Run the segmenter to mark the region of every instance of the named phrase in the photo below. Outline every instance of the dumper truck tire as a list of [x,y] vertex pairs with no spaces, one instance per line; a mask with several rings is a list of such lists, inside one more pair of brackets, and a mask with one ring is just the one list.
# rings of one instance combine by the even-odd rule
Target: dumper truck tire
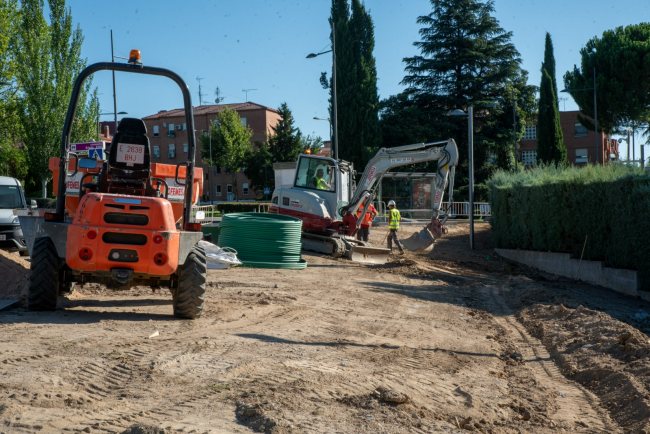
[[188,256],[184,264],[179,267],[177,285],[172,291],[174,316],[179,318],[190,319],[198,318],[202,313],[204,305],[207,275],[207,261],[205,253],[203,249],[195,246]]
[[32,251],[28,295],[28,309],[38,311],[47,311],[56,309],[60,283],[60,261],[55,246],[49,237],[40,237],[35,240]]

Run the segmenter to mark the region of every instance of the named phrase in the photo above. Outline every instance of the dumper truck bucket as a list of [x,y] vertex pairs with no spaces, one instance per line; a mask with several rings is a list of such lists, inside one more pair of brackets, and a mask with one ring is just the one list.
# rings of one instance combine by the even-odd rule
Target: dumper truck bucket
[[358,244],[354,244],[346,240],[346,257],[355,262],[371,264],[384,264],[388,261],[388,257],[390,253],[390,250],[386,248],[371,247]]
[[420,251],[424,250],[429,247],[435,242],[435,238],[431,232],[426,226],[422,230],[413,234],[409,238],[401,240],[403,247],[411,251]]

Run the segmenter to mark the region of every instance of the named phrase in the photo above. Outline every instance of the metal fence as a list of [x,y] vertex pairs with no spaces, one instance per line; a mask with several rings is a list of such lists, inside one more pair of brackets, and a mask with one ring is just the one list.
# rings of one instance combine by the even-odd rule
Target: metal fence
[[[469,202],[452,202],[450,206],[446,203],[442,203],[442,210],[448,215],[450,219],[459,218],[469,218]],[[434,212],[429,209],[400,209],[400,213],[402,218],[402,223],[407,223],[411,220],[415,221],[426,220],[430,220]],[[473,207],[474,211],[474,217],[479,219],[491,217],[491,207],[489,202],[475,202]],[[386,202],[380,202],[378,208],[378,215],[373,222],[377,223],[387,222],[387,211]]]
[[206,224],[209,223],[213,223],[216,221],[220,221],[222,214],[220,207],[236,204],[240,204],[244,203],[247,205],[254,206],[254,209],[250,212],[267,212],[271,204],[270,202],[261,202],[257,203],[249,202],[221,202],[217,204],[203,205],[193,206],[191,212],[191,222],[197,222]]

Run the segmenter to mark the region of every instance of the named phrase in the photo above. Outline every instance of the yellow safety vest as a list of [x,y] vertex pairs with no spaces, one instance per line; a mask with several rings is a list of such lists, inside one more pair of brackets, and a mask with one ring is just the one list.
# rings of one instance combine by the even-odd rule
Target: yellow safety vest
[[399,210],[395,208],[394,208],[390,210],[389,230],[390,229],[399,229],[401,217]]
[[318,189],[325,190],[329,190],[329,187],[326,182],[323,178],[315,178],[316,188]]

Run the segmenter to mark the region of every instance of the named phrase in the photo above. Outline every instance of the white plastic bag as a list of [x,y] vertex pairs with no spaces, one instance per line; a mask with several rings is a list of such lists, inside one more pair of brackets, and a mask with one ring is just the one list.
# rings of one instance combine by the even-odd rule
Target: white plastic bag
[[231,248],[227,247],[222,248],[204,240],[200,240],[198,246],[203,248],[206,254],[208,269],[227,269],[232,266],[237,266],[242,264],[240,260],[237,257],[237,251]]

